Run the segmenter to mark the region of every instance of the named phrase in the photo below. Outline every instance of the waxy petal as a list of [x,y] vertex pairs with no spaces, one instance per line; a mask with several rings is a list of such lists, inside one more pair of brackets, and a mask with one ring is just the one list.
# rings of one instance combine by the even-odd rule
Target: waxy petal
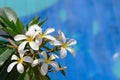
[[14,38],[15,41],[18,41],[23,40],[28,38],[24,35],[16,35]]
[[41,62],[39,61],[41,60],[37,59],[35,60],[34,60],[31,66],[34,67]]
[[16,55],[12,55],[11,60],[18,60],[19,59]]
[[30,47],[34,50],[39,50],[39,45],[33,41],[31,42],[29,42]]
[[33,32],[42,31],[42,30],[37,24],[33,24],[35,25],[30,26],[28,30],[29,31]]
[[18,48],[18,52],[21,54],[23,54],[25,46],[27,43],[27,41],[25,41],[21,43]]
[[23,73],[24,71],[24,66],[20,63],[18,64],[17,65],[17,69],[19,73]]
[[67,52],[65,48],[61,48],[61,50],[60,54],[61,58],[64,58],[67,54]]
[[56,40],[57,41],[51,41],[50,43],[51,45],[58,46],[62,45],[62,43],[61,42]]
[[54,70],[59,70],[59,66],[57,62],[53,61],[52,60],[50,64],[56,69]]
[[42,38],[36,38],[35,43],[38,43],[36,44],[41,45],[42,41]]
[[50,60],[53,60],[60,57],[56,56],[58,55],[53,54],[50,56]]
[[33,63],[33,59],[29,56],[25,56],[23,59],[24,62]]
[[48,35],[44,36],[44,37],[50,40],[55,41],[56,40],[55,37],[54,37],[50,35]]
[[70,46],[75,45],[77,42],[75,39],[71,39],[67,42],[68,46]]
[[16,61],[12,63],[8,66],[7,71],[8,72],[10,72],[12,69],[18,62],[16,62]]
[[61,31],[57,32],[59,33],[59,39],[62,40],[64,41],[62,42],[66,42],[66,38],[63,32]]
[[47,59],[47,56],[46,51],[45,53],[44,51],[40,53],[44,58],[45,59]]
[[53,28],[47,28],[47,29],[44,34],[46,34],[46,35],[51,33],[55,31],[55,29]]
[[42,75],[46,75],[48,71],[48,64],[44,64],[41,66],[41,70],[40,71]]
[[70,47],[68,47],[67,50],[74,56],[76,56],[76,53],[74,49]]

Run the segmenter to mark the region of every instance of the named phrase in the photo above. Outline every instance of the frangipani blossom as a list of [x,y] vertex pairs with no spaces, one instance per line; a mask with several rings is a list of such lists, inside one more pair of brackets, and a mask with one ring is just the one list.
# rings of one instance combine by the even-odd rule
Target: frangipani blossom
[[[39,45],[41,44],[37,44],[34,39],[35,39],[35,38],[37,34],[35,33],[37,32],[33,30],[36,29],[36,28],[40,26],[35,25],[32,25],[28,30],[25,35],[20,34],[15,36],[14,38],[16,42],[17,41],[25,40],[19,45],[18,50],[20,54],[21,52],[19,51],[23,51],[25,47],[25,46],[28,42],[30,46],[33,50],[38,50],[39,49]],[[34,28],[35,29],[33,29],[33,28]]]
[[33,61],[32,66],[33,67],[40,63],[40,62],[44,62],[43,63],[41,67],[40,71],[42,75],[46,75],[48,71],[48,66],[49,64],[53,66],[55,69],[55,70],[59,70],[59,66],[57,62],[53,61],[55,58],[58,58],[58,56],[54,54],[53,54],[48,58],[47,54],[45,54],[47,53],[43,51],[42,53],[41,51],[41,55],[45,58],[43,59],[37,59]]
[[[23,63],[25,62],[32,63],[33,61],[33,59],[29,56],[24,56],[25,52],[23,55],[21,52],[20,57],[15,56],[17,55],[12,55],[11,61],[12,60],[16,60],[10,64],[7,69],[7,72],[10,72],[17,63],[17,69],[19,73],[23,73],[24,72],[24,68]],[[24,52],[24,51],[23,50],[23,52]]]
[[74,45],[78,42],[76,40],[72,39],[70,39],[67,43],[66,38],[63,32],[59,31],[59,40],[62,40],[63,41],[58,41],[58,40],[54,41],[51,41],[51,45],[58,46],[60,46],[61,52],[60,50],[60,55],[63,59],[67,54],[67,49],[70,53],[71,51],[71,53],[74,57],[76,55],[75,50],[71,47],[70,46]]

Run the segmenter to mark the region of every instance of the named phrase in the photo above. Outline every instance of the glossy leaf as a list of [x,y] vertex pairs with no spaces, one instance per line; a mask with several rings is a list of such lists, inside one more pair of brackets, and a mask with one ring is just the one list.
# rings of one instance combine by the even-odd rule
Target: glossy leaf
[[0,56],[0,68],[11,55],[14,51],[13,49],[6,49]]
[[4,17],[4,18],[14,22],[15,23],[17,19],[17,16],[15,12],[11,9],[7,7],[3,7],[5,8],[0,8],[0,16]]

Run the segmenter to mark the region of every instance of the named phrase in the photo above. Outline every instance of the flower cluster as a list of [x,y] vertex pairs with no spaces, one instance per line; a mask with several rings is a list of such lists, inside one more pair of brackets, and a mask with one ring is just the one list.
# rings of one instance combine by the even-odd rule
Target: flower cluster
[[[44,32],[41,27],[40,28],[37,24],[33,24],[35,25],[30,26],[27,31],[26,30],[24,34],[20,34],[15,36],[14,39],[18,45],[19,45],[17,49],[16,54],[13,54],[11,58],[12,62],[8,67],[7,70],[7,72],[10,72],[13,68],[16,64],[17,65],[17,69],[19,73],[23,73],[25,71],[24,68],[25,65],[31,65],[31,67],[40,66],[40,71],[42,75],[46,75],[49,69],[49,66],[52,66],[55,71],[61,70],[67,68],[65,67],[61,68],[57,62],[54,60],[60,58],[57,56],[59,56],[58,52],[60,52],[60,57],[62,58],[66,57],[67,53],[68,50],[74,57],[76,55],[75,51],[71,46],[76,44],[77,43],[76,40],[72,39],[67,39],[62,31],[58,31],[58,36],[55,37],[50,34],[56,30],[53,28],[49,28]],[[47,45],[50,45],[53,49],[48,48]]]

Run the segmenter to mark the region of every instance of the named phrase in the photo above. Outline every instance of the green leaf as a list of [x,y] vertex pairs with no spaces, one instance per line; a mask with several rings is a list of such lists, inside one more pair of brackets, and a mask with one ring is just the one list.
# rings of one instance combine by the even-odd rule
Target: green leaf
[[[27,26],[29,27],[34,24],[38,24],[40,19],[40,17],[34,17],[29,23]],[[28,29],[28,28],[27,27],[27,29]]]
[[8,49],[4,51],[0,56],[0,68],[5,62],[11,55],[14,51],[14,49]]
[[11,40],[14,40],[12,36],[8,35],[4,34],[6,35],[0,35],[0,37],[8,39],[7,38],[13,39]]
[[18,19],[17,18],[16,25],[16,29],[19,34],[24,32],[24,26],[20,20]]
[[39,26],[41,26],[49,19],[47,18],[41,22],[38,23]]
[[13,10],[7,7],[3,7],[5,8],[0,8],[0,16],[3,16],[4,18],[14,22],[15,23],[17,19],[17,15],[16,14]]

